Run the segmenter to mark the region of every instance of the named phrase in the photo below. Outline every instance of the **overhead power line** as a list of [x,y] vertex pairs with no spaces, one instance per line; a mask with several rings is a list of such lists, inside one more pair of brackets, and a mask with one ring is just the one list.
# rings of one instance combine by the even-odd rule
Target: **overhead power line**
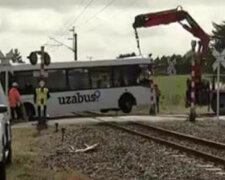
[[75,18],[72,24],[74,24],[84,13],[87,9],[92,3],[94,0],[90,0],[88,4],[84,7],[83,11]]
[[[60,36],[64,34],[65,32],[66,31],[67,31],[69,27],[67,26],[70,26],[71,22],[71,17],[69,20],[68,18],[66,22],[65,22],[61,31],[61,34],[59,30],[58,36]],[[85,0],[81,0],[78,6],[76,7],[80,7],[87,1]],[[74,20],[73,18],[72,22]]]
[[84,22],[80,24],[79,24],[75,27],[79,27],[86,24],[92,20],[99,14],[101,13],[106,9],[112,4],[115,3],[113,2],[118,0],[112,0],[108,3],[102,8],[92,16]]
[[[59,37],[57,38],[59,38],[63,37],[66,31],[68,31],[68,24],[69,26],[71,22],[71,18],[69,19],[67,19],[67,20],[64,24],[62,29],[58,31],[59,32],[55,35]],[[44,43],[44,47],[45,45],[50,51],[52,47],[51,44],[49,47],[48,43],[49,45],[49,39],[50,41],[49,37],[48,40]],[[87,0],[80,0],[80,1],[77,6],[79,7],[83,5],[86,1]]]
[[[88,32],[92,31],[96,28],[100,26],[101,23],[103,26],[107,24],[105,22],[103,25],[103,22],[98,22],[93,25],[95,26],[93,26],[89,28],[88,28],[86,32]],[[119,12],[115,14],[116,13],[110,13],[110,16],[108,16],[108,19],[114,17],[116,15],[120,15],[128,13],[128,11],[120,10]],[[127,10],[129,8],[131,8],[139,2],[136,0],[132,0],[134,1],[131,1],[128,7],[127,6]]]
[[66,44],[62,42],[61,42],[58,40],[52,37],[49,37],[50,39],[56,42],[62,46],[64,46],[69,49],[73,51],[75,50]]
[[[68,24],[64,29],[60,35],[58,35],[58,37],[59,39],[63,37],[67,32],[69,28],[71,28],[72,25],[84,14],[88,7],[92,4],[94,0],[90,0],[83,9],[72,21],[72,23],[66,23]],[[55,38],[51,38],[52,40],[56,40],[57,41]],[[81,4],[82,5],[85,0],[83,0]],[[48,49],[54,48],[52,47]],[[64,44],[63,44],[64,46],[66,45]]]
[[88,8],[93,2],[95,0],[90,0],[83,9],[71,22],[66,28],[66,29],[60,36],[60,37],[64,36],[68,29],[70,29],[75,23],[85,12]]

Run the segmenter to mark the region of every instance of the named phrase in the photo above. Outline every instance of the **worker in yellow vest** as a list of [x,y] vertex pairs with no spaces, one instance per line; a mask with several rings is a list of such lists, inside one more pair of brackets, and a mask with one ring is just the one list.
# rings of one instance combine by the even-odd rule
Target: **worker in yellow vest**
[[42,80],[40,80],[39,83],[39,88],[38,86],[35,90],[34,97],[34,101],[37,106],[38,112],[38,120],[39,124],[42,124],[42,122],[45,126],[46,122],[47,105],[47,102],[50,97],[49,91],[47,87],[45,87],[45,82]]

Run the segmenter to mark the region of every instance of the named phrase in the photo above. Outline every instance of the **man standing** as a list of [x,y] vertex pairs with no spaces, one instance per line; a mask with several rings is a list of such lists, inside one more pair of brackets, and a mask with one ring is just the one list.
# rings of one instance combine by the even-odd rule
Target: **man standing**
[[155,87],[156,99],[157,113],[159,113],[159,101],[161,94],[160,90],[159,89],[157,84],[155,84]]
[[39,83],[39,88],[38,86],[35,90],[34,97],[34,101],[36,105],[37,103],[38,115],[38,125],[41,125],[46,126],[46,120],[47,106],[47,102],[50,97],[49,91],[47,87],[45,87],[45,82],[42,80],[40,80]]
[[11,113],[11,120],[19,119],[20,117],[20,104],[21,106],[20,94],[18,90],[18,84],[15,82],[13,82],[12,86],[9,91],[8,95],[9,97],[9,102]]

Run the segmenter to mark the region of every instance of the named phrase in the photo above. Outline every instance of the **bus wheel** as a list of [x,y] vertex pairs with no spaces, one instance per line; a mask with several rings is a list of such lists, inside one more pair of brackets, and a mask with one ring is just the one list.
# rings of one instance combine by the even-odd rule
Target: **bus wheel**
[[119,101],[119,106],[121,110],[125,113],[130,113],[134,104],[135,104],[135,100],[133,96],[129,94],[126,94],[122,96]]
[[100,112],[102,113],[106,113],[110,110],[106,109],[101,109]]
[[26,103],[24,104],[27,116],[29,121],[33,120],[34,119],[35,111],[35,110],[32,104]]

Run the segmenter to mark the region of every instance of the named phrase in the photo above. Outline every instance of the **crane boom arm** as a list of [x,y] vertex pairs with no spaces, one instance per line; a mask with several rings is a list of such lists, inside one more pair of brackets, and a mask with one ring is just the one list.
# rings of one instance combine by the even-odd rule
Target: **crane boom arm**
[[[199,52],[202,57],[205,57],[208,50],[209,43],[210,39],[208,34],[204,32],[204,31],[198,24],[189,14],[189,13],[181,9],[181,10],[176,9],[172,9],[170,10],[162,11],[154,13],[142,14],[135,17],[135,20],[133,24],[133,28],[135,29],[136,33],[136,37],[138,38],[137,32],[136,30],[137,28],[146,27],[151,27],[164,24],[168,24],[172,23],[177,22],[186,30],[192,34],[194,36],[200,39],[200,43]],[[188,24],[182,24],[184,23],[180,22],[184,20],[186,20]]]

